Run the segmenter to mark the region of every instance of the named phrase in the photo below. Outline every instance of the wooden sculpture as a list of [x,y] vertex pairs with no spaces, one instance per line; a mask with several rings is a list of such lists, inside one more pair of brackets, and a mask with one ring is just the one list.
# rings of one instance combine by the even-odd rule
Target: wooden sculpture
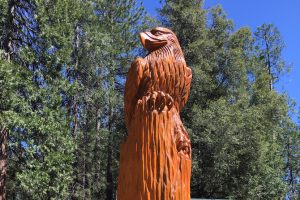
[[170,29],[158,27],[148,32],[140,33],[140,38],[142,45],[150,52],[145,58],[137,58],[133,63],[128,73],[125,88],[125,120],[128,131],[128,136],[125,142],[121,146],[120,165],[117,198],[119,200],[184,200],[190,199],[191,154],[191,149],[189,137],[183,125],[179,114],[187,100],[189,95],[192,75],[191,69],[187,67],[180,45],[175,34]]

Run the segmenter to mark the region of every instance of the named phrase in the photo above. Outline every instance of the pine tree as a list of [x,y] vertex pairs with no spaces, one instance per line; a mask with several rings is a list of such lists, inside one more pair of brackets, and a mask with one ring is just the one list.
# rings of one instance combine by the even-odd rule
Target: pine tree
[[[6,90],[8,94],[7,104],[1,117],[6,124],[10,132],[9,139],[8,164],[9,174],[7,185],[9,193],[9,198],[36,199],[54,198],[54,199],[66,197],[68,193],[68,188],[71,177],[73,157],[72,153],[74,144],[68,133],[68,126],[65,111],[61,106],[63,101],[62,94],[69,86],[65,84],[60,74],[61,67],[64,63],[56,61],[64,57],[55,50],[62,50],[60,45],[64,45],[62,41],[57,42],[54,37],[50,38],[49,31],[49,27],[53,29],[54,25],[43,22],[43,19],[48,18],[43,13],[47,7],[44,1],[12,1],[3,2],[7,11],[5,15],[1,16],[2,22],[1,29],[4,30],[1,38],[1,42],[4,52],[4,58],[10,60],[12,64],[3,64],[4,76],[3,75],[4,88],[10,88]],[[62,33],[62,34],[65,39],[69,39]],[[67,21],[66,25],[70,25]],[[58,32],[51,32],[54,34]]]
[[[12,118],[15,114],[20,113],[26,104],[15,104],[26,97],[26,85],[24,84],[25,80],[21,80],[17,78],[19,70],[17,69],[17,65],[22,63],[20,59],[19,49],[23,45],[31,42],[31,37],[25,37],[26,34],[31,33],[31,22],[28,18],[24,16],[24,12],[29,14],[32,8],[31,4],[27,1],[18,2],[16,1],[10,0],[8,1],[0,1],[0,7],[1,15],[0,13],[1,47],[1,65],[2,75],[1,80],[3,95],[7,95],[7,97],[3,96],[2,102],[0,126],[1,132],[1,175],[0,192],[1,190],[0,199],[6,199],[6,193],[5,188],[7,184],[6,181],[7,171],[8,147],[12,145],[8,142],[14,138],[15,138],[15,134],[11,130],[13,127],[13,121],[18,121],[19,123],[22,119],[16,117]],[[16,76],[16,78],[10,78],[10,76]],[[13,94],[19,92],[19,94],[13,96]]]
[[107,154],[106,167],[106,199],[111,200],[116,198],[117,165],[114,163],[118,162],[118,155],[119,145],[122,137],[117,135],[125,135],[124,129],[125,130],[124,124],[120,124],[120,122],[123,118],[123,107],[122,88],[120,88],[120,79],[124,79],[124,66],[128,66],[132,59],[131,53],[137,45],[137,38],[134,38],[138,32],[138,24],[142,19],[144,12],[142,7],[136,7],[136,0],[123,1],[125,0],[118,0],[114,1],[106,1],[99,5],[100,12],[104,13],[99,16],[104,25],[107,32],[111,37],[109,53],[106,73],[107,73],[106,80],[108,94],[107,105],[105,109],[107,123],[105,127],[108,133],[106,150]]
[[[134,35],[143,24],[144,13],[143,8],[134,1],[115,0],[117,1],[93,1],[82,17],[79,24],[78,50],[72,55],[77,57],[77,69],[71,69],[69,74],[72,74],[71,78],[78,86],[75,103],[73,96],[70,103],[73,116],[77,116],[77,124],[74,119],[71,124],[73,136],[76,143],[76,150],[74,168],[74,175],[75,179],[71,186],[72,190],[72,199],[115,199],[119,154],[119,146],[125,134],[125,128],[123,122],[123,102],[122,98],[124,79],[126,68],[130,63],[135,52],[138,39]],[[76,114],[74,115],[74,105],[78,106],[75,110]]]
[[[298,179],[300,175],[299,171],[300,161],[300,135],[299,126],[296,125],[291,119],[292,118],[287,118],[287,120],[284,124],[285,129],[282,139],[281,137],[282,143],[282,145],[284,149],[283,154],[285,158],[285,168],[284,166],[285,174],[285,179],[287,183],[288,187],[287,197],[290,199],[298,199],[300,194],[300,185],[298,181],[296,180]],[[291,101],[289,107],[290,105],[290,114],[297,116],[295,107],[296,105],[294,101]]]
[[[119,146],[126,134],[123,116],[123,95],[126,72],[134,56],[141,54],[137,33],[154,24],[146,15],[142,6],[134,0],[99,0],[94,1],[72,0],[49,1],[39,0],[0,0],[0,162],[0,199],[51,199],[116,199],[116,189],[119,154]],[[192,196],[199,197],[250,199],[273,199],[282,198],[286,194],[291,198],[297,198],[299,187],[296,180],[299,175],[299,131],[289,116],[288,97],[279,94],[271,88],[287,66],[281,56],[284,45],[278,30],[272,25],[263,25],[253,34],[248,28],[234,29],[233,22],[227,18],[221,7],[204,10],[202,0],[187,1],[181,0],[165,0],[161,13],[161,22],[176,32],[183,48],[188,65],[193,69],[193,80],[191,97],[182,115],[192,139],[193,157]]]
[[[160,11],[164,25],[169,26],[176,32],[183,47],[187,63],[193,69],[193,78],[191,94],[188,104],[182,114],[192,139],[193,164],[192,181],[192,196],[197,197],[251,199],[272,199],[284,197],[286,189],[283,177],[284,158],[282,154],[283,150],[280,139],[284,133],[283,122],[288,119],[287,113],[288,109],[286,98],[269,89],[268,74],[262,59],[256,52],[256,44],[260,42],[247,27],[234,31],[233,21],[228,20],[220,5],[207,11],[202,9],[202,1],[165,0],[163,7]],[[280,44],[273,43],[273,49],[283,48]],[[273,52],[269,52],[270,56],[277,57]]]
[[269,75],[269,86],[271,91],[273,88],[274,83],[276,83],[280,75],[288,69],[288,67],[283,59],[281,55],[282,51],[285,46],[284,42],[282,38],[278,29],[272,24],[263,24],[262,26],[258,27],[257,31],[254,33],[256,38],[257,52],[258,56],[266,67],[267,72]]

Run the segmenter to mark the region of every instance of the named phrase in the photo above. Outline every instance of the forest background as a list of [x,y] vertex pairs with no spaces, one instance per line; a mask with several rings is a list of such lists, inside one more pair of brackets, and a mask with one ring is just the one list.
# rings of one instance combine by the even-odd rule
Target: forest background
[[151,18],[140,1],[132,0],[0,0],[0,171],[0,197],[10,199],[116,199],[116,189],[118,173],[119,149],[121,143],[127,134],[124,123],[123,106],[124,83],[129,66],[136,56],[143,56],[146,52],[142,49],[137,36],[138,32],[157,26],[169,27],[176,33],[181,44],[187,63],[193,69],[193,79],[190,98],[181,116],[192,140],[193,163],[191,185],[191,197],[243,199],[299,199],[300,153],[300,131],[297,123],[299,111],[295,101],[282,91],[278,92],[277,84],[293,66],[283,58],[283,51],[286,46],[278,28],[272,24],[263,23],[254,30],[247,27],[236,28],[232,20],[228,18],[221,6],[205,6],[203,0],[163,0],[158,9],[158,15]]

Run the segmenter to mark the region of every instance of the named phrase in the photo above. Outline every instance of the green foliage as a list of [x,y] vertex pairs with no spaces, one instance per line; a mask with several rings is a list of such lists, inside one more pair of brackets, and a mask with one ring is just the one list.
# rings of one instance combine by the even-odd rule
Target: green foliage
[[[289,121],[287,101],[286,97],[270,90],[269,80],[288,68],[281,57],[283,45],[279,32],[273,25],[262,25],[254,35],[248,28],[242,28],[234,32],[233,22],[228,19],[220,6],[207,10],[202,10],[202,1],[165,0],[164,5],[160,12],[163,24],[170,27],[176,32],[185,53],[187,64],[193,69],[193,80],[190,98],[182,116],[192,138],[193,162],[193,167],[191,188],[192,196],[211,198],[258,199],[276,199],[285,197],[287,189],[284,179],[284,169],[286,157],[284,153],[284,143],[283,138],[290,126],[284,122]],[[271,60],[272,74],[266,69],[265,60],[268,56]],[[269,44],[269,50],[265,50],[265,44]],[[263,37],[264,33],[268,33],[268,37]]]
[[261,60],[269,74],[271,77],[272,84],[276,81],[278,80],[279,75],[289,69],[285,62],[281,56],[282,50],[284,49],[285,45],[283,40],[278,29],[272,24],[263,24],[262,26],[258,27],[257,31],[254,34],[256,38],[256,43],[257,57]]
[[1,113],[1,120],[10,131],[9,135],[8,186],[8,194],[9,198],[34,199],[59,198],[64,199],[68,194],[68,187],[72,178],[72,169],[74,145],[73,141],[68,132],[68,125],[66,121],[66,110],[61,108],[62,101],[63,79],[52,71],[44,70],[53,67],[49,64],[50,57],[46,53],[45,38],[42,38],[39,31],[43,32],[43,27],[38,25],[36,20],[40,17],[38,10],[42,8],[37,6],[37,1],[6,1],[6,10],[1,17],[2,21],[1,26],[4,31],[1,38],[4,63],[1,60],[1,68],[4,72],[2,90],[7,96],[4,100],[4,107]]
[[[153,19],[147,16],[142,5],[133,0],[57,0],[53,1],[35,0],[0,0],[0,125],[9,128],[9,149],[7,189],[9,199],[116,199],[119,153],[119,147],[126,133],[123,116],[123,96],[126,71],[135,56],[142,53],[136,33],[158,23]],[[181,114],[191,136],[193,152],[192,197],[247,199],[281,199],[287,194],[291,198],[297,199],[300,189],[296,179],[299,175],[299,130],[289,116],[294,105],[288,105],[288,97],[279,94],[270,87],[288,67],[281,56],[284,44],[278,30],[272,25],[263,25],[253,34],[249,28],[245,27],[235,30],[233,21],[229,20],[220,6],[204,11],[202,0],[165,0],[160,12],[162,23],[176,32],[179,39],[188,64],[193,69],[193,80],[190,100]]]

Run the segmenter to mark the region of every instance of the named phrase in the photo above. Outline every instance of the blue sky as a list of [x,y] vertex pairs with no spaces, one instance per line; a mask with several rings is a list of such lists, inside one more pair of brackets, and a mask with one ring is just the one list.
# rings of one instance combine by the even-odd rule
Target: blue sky
[[[273,23],[279,30],[285,42],[286,46],[283,52],[283,56],[287,63],[291,63],[293,67],[290,73],[283,76],[280,81],[275,87],[280,93],[286,91],[289,96],[297,102],[298,109],[300,105],[300,82],[300,0],[288,0],[284,1],[280,0],[206,0],[204,8],[209,8],[216,5],[221,4],[228,17],[234,21],[236,28],[244,27],[245,26],[249,27],[254,31],[256,28],[264,23]],[[143,0],[143,3],[150,15],[155,16],[157,15],[156,10],[160,5],[159,0]]]

